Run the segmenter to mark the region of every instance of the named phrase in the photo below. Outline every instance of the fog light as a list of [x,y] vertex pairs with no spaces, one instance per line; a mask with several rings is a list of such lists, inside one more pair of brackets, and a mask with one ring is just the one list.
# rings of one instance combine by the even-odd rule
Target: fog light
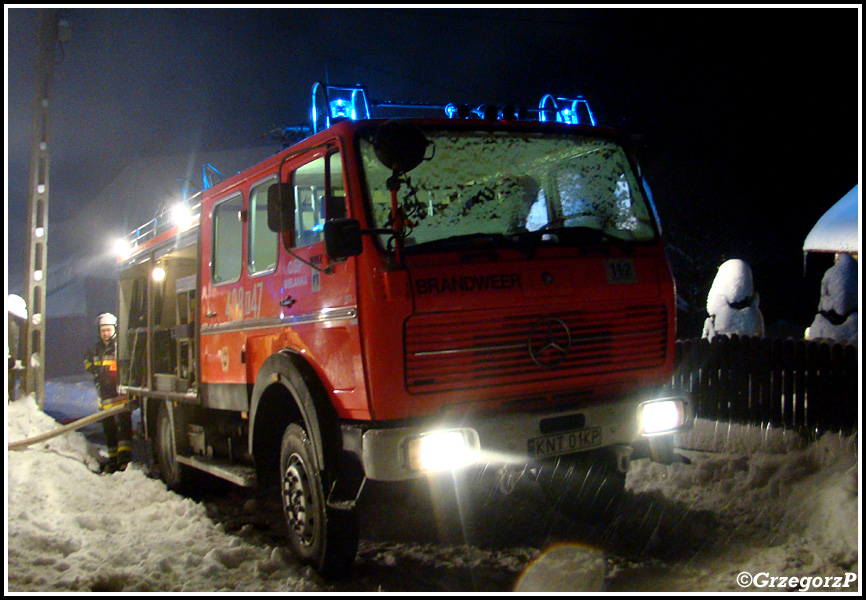
[[671,432],[683,426],[685,419],[685,413],[683,402],[678,399],[645,402],[639,406],[639,421],[641,435],[653,435]]
[[407,460],[410,469],[428,471],[454,470],[468,465],[477,461],[480,453],[480,444],[476,431],[469,429],[456,429],[431,432],[409,441],[406,446]]

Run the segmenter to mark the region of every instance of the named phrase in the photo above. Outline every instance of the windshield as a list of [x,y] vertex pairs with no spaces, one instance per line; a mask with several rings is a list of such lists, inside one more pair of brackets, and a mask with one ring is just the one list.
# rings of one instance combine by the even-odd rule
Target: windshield
[[[408,181],[401,185],[398,197],[409,225],[406,230],[405,249],[431,248],[481,239],[512,241],[530,239],[542,244],[579,244],[587,241],[646,242],[655,240],[656,235],[651,212],[623,149],[612,141],[596,137],[528,132],[476,131],[435,131],[424,131],[434,147],[426,153],[433,156],[408,173]],[[371,138],[361,137],[360,148],[374,228],[391,227],[391,203],[386,181],[392,174],[377,160]],[[383,244],[387,244],[388,236],[382,236]]]

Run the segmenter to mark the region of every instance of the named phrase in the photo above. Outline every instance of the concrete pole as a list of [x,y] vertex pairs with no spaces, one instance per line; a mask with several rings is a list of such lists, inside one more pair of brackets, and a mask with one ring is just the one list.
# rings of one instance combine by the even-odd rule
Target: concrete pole
[[36,86],[28,197],[28,245],[26,249],[27,271],[26,280],[28,320],[25,329],[24,383],[26,393],[35,395],[40,408],[44,408],[44,387],[47,263],[49,180],[49,124],[51,85],[55,53],[58,41],[58,19],[56,10],[42,9],[38,12],[40,20],[37,39],[38,51],[36,70]]

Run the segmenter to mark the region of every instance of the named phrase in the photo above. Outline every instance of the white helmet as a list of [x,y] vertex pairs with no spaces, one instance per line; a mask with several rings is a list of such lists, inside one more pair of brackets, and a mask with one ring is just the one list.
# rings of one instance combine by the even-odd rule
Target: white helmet
[[117,324],[117,318],[113,314],[109,313],[101,313],[97,318],[97,323],[98,327],[107,326],[112,326],[116,328]]

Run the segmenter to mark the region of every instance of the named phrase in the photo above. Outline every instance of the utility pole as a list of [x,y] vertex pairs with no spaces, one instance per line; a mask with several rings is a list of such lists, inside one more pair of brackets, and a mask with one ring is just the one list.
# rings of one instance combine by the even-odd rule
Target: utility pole
[[58,41],[58,21],[57,10],[42,8],[39,12],[38,49],[36,72],[36,86],[28,197],[28,244],[26,249],[27,277],[26,281],[28,318],[25,333],[24,380],[26,393],[35,395],[40,408],[44,408],[44,372],[47,274],[48,213],[49,201],[49,122],[51,87],[55,53]]

